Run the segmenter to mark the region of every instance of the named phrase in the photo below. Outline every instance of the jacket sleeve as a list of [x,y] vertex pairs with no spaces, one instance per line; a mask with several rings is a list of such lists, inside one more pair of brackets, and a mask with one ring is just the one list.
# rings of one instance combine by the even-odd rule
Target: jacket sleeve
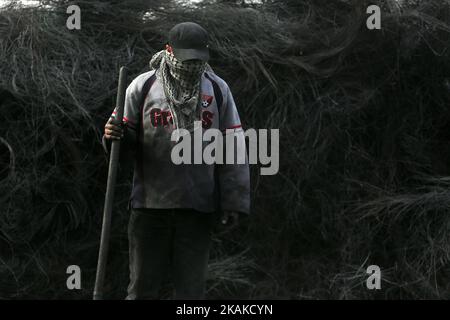
[[[234,159],[233,164],[228,164],[224,161],[224,164],[218,164],[216,168],[220,193],[220,206],[222,211],[227,210],[250,214],[250,177],[247,150],[246,149],[244,132],[242,128],[240,118],[231,92],[227,84],[225,88],[223,104],[220,109],[220,129],[223,133],[224,143],[225,148],[224,153],[224,160],[228,158],[227,152],[226,143],[227,138],[233,138],[235,143],[233,147],[234,151]],[[240,162],[236,160],[240,157],[244,160]],[[237,144],[241,143],[239,148]]]
[[[142,88],[136,78],[131,82],[126,91],[123,120],[122,121],[124,132],[124,136],[121,141],[120,159],[126,161],[134,159],[137,142],[137,132],[139,123],[140,111],[140,104],[142,97]],[[102,144],[106,153],[109,154],[111,147],[111,141],[102,136]],[[115,119],[117,107],[115,107],[110,117],[111,119]]]

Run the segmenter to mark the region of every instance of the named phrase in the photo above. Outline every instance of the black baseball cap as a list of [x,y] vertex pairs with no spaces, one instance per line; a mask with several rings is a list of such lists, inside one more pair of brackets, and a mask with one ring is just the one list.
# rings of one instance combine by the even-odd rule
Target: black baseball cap
[[206,30],[198,24],[193,22],[184,22],[176,25],[169,31],[169,44],[173,49],[173,53],[176,59],[183,61],[195,59],[199,59],[205,61],[209,60],[208,34]]

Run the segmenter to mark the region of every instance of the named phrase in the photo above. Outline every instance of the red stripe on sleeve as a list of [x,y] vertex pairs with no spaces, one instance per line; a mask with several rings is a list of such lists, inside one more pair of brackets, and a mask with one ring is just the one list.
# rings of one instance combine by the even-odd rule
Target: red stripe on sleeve
[[[123,121],[129,123],[133,125],[135,125],[135,122],[130,120],[130,119],[124,116],[123,117]],[[114,116],[115,116],[117,112],[115,111],[111,114]]]
[[239,125],[235,125],[222,130],[222,131],[226,131],[228,129],[232,129],[241,128],[242,126],[240,123]]

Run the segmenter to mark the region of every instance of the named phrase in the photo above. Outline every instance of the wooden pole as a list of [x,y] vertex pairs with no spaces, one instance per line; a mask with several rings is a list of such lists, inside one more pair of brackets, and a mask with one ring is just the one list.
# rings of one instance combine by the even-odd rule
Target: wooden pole
[[[107,260],[110,238],[112,214],[113,203],[114,197],[114,193],[116,182],[120,151],[120,140],[112,140],[111,150],[110,155],[108,176],[104,207],[102,229],[100,243],[96,277],[95,286],[93,296],[93,300],[102,300],[104,293],[104,284]],[[125,66],[120,68],[117,96],[116,121],[117,123],[121,124],[123,118],[127,77],[127,70]]]

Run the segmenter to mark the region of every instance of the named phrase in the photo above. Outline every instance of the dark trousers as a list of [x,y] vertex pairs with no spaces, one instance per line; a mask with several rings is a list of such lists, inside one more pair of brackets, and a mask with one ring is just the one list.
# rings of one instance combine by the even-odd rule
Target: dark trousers
[[161,285],[170,270],[175,290],[175,299],[204,299],[207,270],[211,240],[211,235],[214,225],[214,214],[200,212],[190,209],[131,209],[128,229],[130,269],[130,280],[127,299],[158,299]]

